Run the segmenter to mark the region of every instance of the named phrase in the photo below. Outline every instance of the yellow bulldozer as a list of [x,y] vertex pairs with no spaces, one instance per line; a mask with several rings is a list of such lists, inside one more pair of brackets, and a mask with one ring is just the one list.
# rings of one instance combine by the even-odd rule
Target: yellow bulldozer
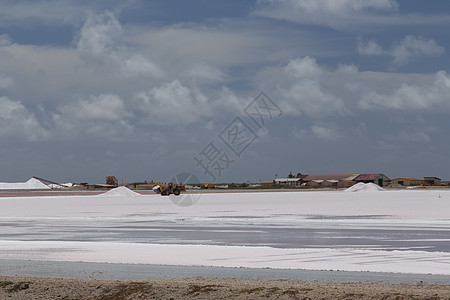
[[203,184],[201,187],[201,189],[210,189],[215,188],[215,184]]
[[114,186],[118,186],[118,181],[116,177],[114,176],[107,176],[106,179],[106,184],[109,185]]
[[176,196],[180,195],[182,191],[183,192],[187,192],[186,191],[185,185],[172,183],[166,183],[155,186],[153,189],[155,192],[160,194],[163,196],[169,196],[169,195],[173,194]]

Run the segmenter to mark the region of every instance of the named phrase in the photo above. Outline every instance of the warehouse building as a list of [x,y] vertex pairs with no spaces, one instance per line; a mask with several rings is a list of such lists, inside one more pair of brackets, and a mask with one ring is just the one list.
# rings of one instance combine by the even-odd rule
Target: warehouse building
[[424,177],[424,181],[425,181],[427,185],[434,186],[441,186],[442,184],[442,180],[440,178],[434,177]]
[[391,181],[388,177],[383,174],[361,174],[352,180],[356,182],[357,183],[361,182],[366,183],[373,183],[379,185],[380,187],[387,186]]
[[420,179],[414,178],[396,178],[391,181],[391,183],[394,185],[406,186],[421,186],[425,184],[425,181]]

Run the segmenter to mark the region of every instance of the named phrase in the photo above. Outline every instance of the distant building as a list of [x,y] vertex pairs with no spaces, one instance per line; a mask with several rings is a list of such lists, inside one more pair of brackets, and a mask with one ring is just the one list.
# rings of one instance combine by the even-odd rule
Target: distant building
[[356,182],[352,180],[342,180],[338,182],[337,187],[340,188],[348,188],[354,185],[355,183],[356,185]]
[[304,179],[302,180],[306,182],[316,180],[338,180],[336,181],[345,180],[353,180],[358,176],[361,174],[322,174],[320,175],[305,175]]
[[391,179],[391,184],[394,185],[399,184],[397,185],[404,186],[420,186],[425,185],[425,181],[420,179],[414,178],[396,178],[392,180]]
[[319,188],[324,187],[324,180],[316,179],[318,180],[311,180],[305,183],[306,186],[312,188]]
[[424,177],[424,180],[428,185],[433,186],[441,186],[442,184],[442,180],[440,178],[434,177]]
[[295,178],[285,178],[275,179],[276,184],[280,185],[299,186],[305,186],[315,188],[323,188],[327,187],[342,188],[346,188],[350,187],[356,183],[360,182],[367,183],[373,183],[377,184],[381,186],[386,186],[390,183],[390,179],[383,174],[322,174],[304,175],[299,173]]
[[373,183],[379,185],[380,187],[387,186],[391,181],[388,177],[383,174],[361,174],[352,180],[356,182],[357,183],[361,182],[366,183]]
[[280,179],[275,179],[275,183],[279,185],[297,186],[301,185],[301,179],[299,178],[278,178]]
[[269,181],[262,181],[261,183],[261,187],[271,187],[275,185],[275,181],[273,180]]
[[354,184],[354,182],[351,184],[349,183],[360,174],[321,174],[319,175],[302,175],[302,180],[306,186],[314,188],[329,187],[348,187]]
[[424,179],[410,178],[401,178],[391,179],[382,173],[364,174],[321,174],[305,175],[298,173],[294,179],[291,172],[289,178],[278,178],[272,181],[267,181],[261,182],[262,186],[275,186],[273,185],[282,186],[292,186],[316,188],[347,188],[352,186],[357,183],[373,183],[383,187],[387,186],[401,188],[402,186],[406,187],[411,186],[450,186],[450,182],[448,181],[443,182],[439,177],[424,177]]

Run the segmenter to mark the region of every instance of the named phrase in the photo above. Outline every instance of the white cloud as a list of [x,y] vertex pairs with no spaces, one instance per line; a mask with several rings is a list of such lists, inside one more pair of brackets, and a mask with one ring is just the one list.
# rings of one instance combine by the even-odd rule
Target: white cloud
[[314,79],[312,78],[318,79],[323,73],[323,69],[319,66],[314,58],[308,57],[303,57],[305,58],[291,60],[284,69],[288,73],[294,77],[300,79]]
[[45,24],[60,23],[71,23],[78,19],[89,7],[73,1],[64,0],[60,1],[51,0],[53,1],[34,1],[30,2],[20,1],[5,1],[2,4],[2,9],[0,12],[1,25],[14,25],[29,26],[34,23],[41,22]]
[[357,48],[357,52],[361,55],[365,55],[369,56],[380,55],[384,52],[381,46],[377,44],[375,40],[370,40],[366,42],[360,39],[359,38]]
[[[146,49],[151,55],[154,61],[171,61],[171,66],[187,69],[198,63],[205,63],[215,67],[226,68],[274,62],[278,62],[280,59],[306,53],[310,48],[309,44],[299,42],[313,37],[304,31],[287,32],[286,34],[292,35],[292,39],[284,40],[284,35],[280,35],[278,28],[267,27],[264,23],[235,20],[230,21],[224,20],[213,24],[182,23],[159,28],[155,27],[144,28],[140,27],[127,27],[127,36],[122,37],[126,43],[135,45],[139,48]],[[283,47],[278,46],[282,43]]]
[[425,132],[421,131],[411,132],[406,130],[402,130],[399,135],[395,138],[406,141],[419,142],[430,142],[431,139],[429,134]]
[[107,55],[112,55],[115,50],[116,44],[115,46],[114,38],[120,35],[122,28],[116,17],[112,12],[107,11],[101,14],[90,13],[88,18],[81,29],[79,38],[77,42],[77,47],[81,52],[96,56]]
[[97,11],[106,9],[114,6],[116,10],[120,10],[132,4],[133,0],[101,0],[95,1],[73,0],[40,0],[36,1],[16,0],[14,1],[2,1],[2,6],[0,12],[0,25],[7,26],[15,26],[30,27],[38,25],[55,26],[66,25],[68,24],[77,26],[81,24],[89,11]]
[[13,79],[11,77],[4,75],[0,74],[0,89],[5,89],[12,86],[14,83]]
[[129,123],[128,119],[132,114],[126,109],[124,101],[116,95],[107,94],[103,94],[98,96],[91,96],[89,100],[80,100],[73,102],[64,104],[58,107],[58,112],[52,115],[55,128],[55,135],[62,137],[66,137],[82,135],[87,135],[99,137],[105,137],[114,140],[120,140],[124,139],[133,132],[134,126]]
[[126,110],[125,105],[122,99],[115,95],[105,94],[97,96],[91,96],[89,100],[80,100],[76,102],[66,104],[60,107],[60,110],[65,114],[81,121],[87,120],[102,121],[115,121],[123,119],[125,117],[129,116],[129,114]]
[[208,115],[212,115],[212,111],[208,102],[208,98],[198,90],[192,89],[182,85],[180,81],[177,80],[151,89],[145,92],[141,92],[136,95],[138,105],[142,110],[144,120],[149,123],[158,124],[188,124],[197,121],[201,116]]
[[[213,26],[201,26],[193,24],[182,24],[160,28],[147,28],[121,25],[115,13],[107,12],[99,14],[91,14],[82,27],[72,47],[33,46],[7,42],[0,49],[0,69],[5,76],[0,76],[0,89],[27,84],[25,88],[12,92],[21,94],[15,98],[25,101],[45,102],[43,107],[57,107],[55,111],[47,113],[53,117],[51,133],[58,137],[63,136],[62,132],[72,132],[76,136],[84,134],[114,138],[121,133],[132,133],[143,124],[183,125],[206,122],[241,113],[243,106],[251,101],[247,96],[256,90],[264,90],[272,95],[285,114],[322,119],[331,116],[345,116],[361,110],[385,109],[420,110],[442,108],[445,99],[447,74],[440,76],[441,83],[435,83],[429,75],[361,72],[353,65],[341,65],[334,69],[320,65],[314,57],[302,56],[279,66],[286,60],[270,55],[273,48],[280,48],[271,36],[259,35],[254,27],[247,31],[234,28],[229,24]],[[384,50],[374,41],[361,43],[361,54],[374,55]],[[406,49],[415,55],[432,54],[423,47],[407,46]],[[252,72],[264,62],[267,66],[255,77]],[[236,66],[249,71],[244,76],[232,69]],[[228,86],[237,83],[244,91],[236,92]],[[252,87],[248,84],[248,74],[254,78]],[[356,6],[355,10],[366,11],[365,3],[361,9]],[[410,49],[422,49],[415,52]],[[252,69],[245,69],[250,64]],[[240,79],[247,81],[241,84]]]
[[204,62],[201,62],[194,65],[187,71],[186,75],[188,78],[193,79],[197,82],[209,83],[210,82],[214,83],[215,82],[220,82],[224,81],[225,76],[222,71],[215,67],[211,65]]
[[414,58],[417,58],[423,56],[439,56],[445,53],[444,47],[440,46],[432,39],[426,39],[420,36],[407,35],[404,39],[397,43],[389,50],[383,51],[382,47],[373,40],[368,41],[366,42],[361,39],[358,39],[357,50],[360,55],[374,56],[381,55],[391,56],[393,59],[393,64],[397,66],[404,65],[409,62]]
[[96,67],[102,66],[106,68],[115,67],[113,70],[126,76],[138,76],[147,75],[157,77],[162,77],[164,72],[153,62],[135,49],[130,49],[129,46],[121,42],[124,33],[121,25],[114,13],[107,11],[101,14],[91,13],[81,29],[79,36],[76,42],[78,51],[80,52],[82,58],[86,60],[88,64],[92,64]]
[[421,124],[421,126],[408,126],[408,128],[400,129],[398,133],[385,136],[383,139],[386,144],[400,141],[420,143],[429,143],[432,139],[433,135],[439,134],[439,129],[433,126],[430,126],[426,124]]
[[5,34],[0,34],[0,47],[4,46],[8,46],[12,44],[12,40],[9,35]]
[[303,139],[307,137],[308,131],[306,129],[299,127],[294,127],[292,132],[295,138],[302,140]]
[[313,135],[319,139],[330,141],[338,139],[341,135],[339,131],[339,128],[334,124],[316,124],[311,127],[311,131]]
[[329,70],[318,64],[313,58],[306,57],[293,60],[283,67],[266,68],[259,73],[256,80],[258,88],[269,92],[277,102],[286,115],[300,115],[320,119],[330,116],[338,116],[355,115],[361,110],[390,110],[395,109],[405,111],[420,111],[424,113],[432,113],[449,111],[450,107],[450,77],[444,70],[431,75],[427,74],[412,74],[377,72],[362,72],[352,65],[341,65],[334,70]]
[[36,116],[32,113],[19,101],[13,101],[6,97],[2,96],[0,98],[0,137],[4,138],[23,139],[31,141],[35,141],[48,138],[49,134],[41,125],[36,118]]
[[229,89],[225,87],[212,89],[205,92],[196,86],[189,86],[184,84],[179,80],[175,80],[171,82],[135,94],[134,107],[138,112],[143,123],[166,125],[183,125],[201,122],[206,119],[213,119],[217,120],[227,118],[229,113],[237,114],[242,113],[243,107],[242,101]]
[[392,48],[391,54],[394,58],[394,63],[397,65],[402,65],[410,61],[412,58],[420,56],[437,56],[441,55],[445,53],[445,49],[437,44],[433,39],[426,39],[420,36],[416,37],[417,36],[408,35],[399,43]]
[[[242,112],[242,100],[230,89],[226,85],[227,77],[217,64],[193,57],[185,60],[173,56],[172,49],[164,48],[164,57],[157,60],[163,68],[156,66],[148,56],[152,56],[152,49],[134,43],[136,38],[129,38],[135,31],[122,27],[114,13],[107,12],[100,14],[91,14],[80,30],[72,47],[35,46],[9,42],[0,48],[0,88],[20,86],[26,87],[10,91],[17,97],[28,103],[32,101],[47,108],[57,108],[38,116],[47,119],[48,127],[55,127],[49,132],[56,138],[64,137],[64,132],[72,132],[74,139],[82,133],[94,136],[114,137],[117,131],[130,132],[134,130],[133,126],[144,123],[157,124],[187,124],[197,122],[206,118],[226,118],[229,112]],[[127,112],[134,114],[135,118],[120,113],[125,105]],[[100,126],[93,126],[96,119]],[[143,97],[136,97],[137,93]]]
[[340,30],[364,32],[373,32],[374,28],[378,29],[388,29],[394,26],[423,26],[448,25],[450,21],[448,14],[424,14],[420,13],[410,14],[401,14],[401,7],[396,0],[259,0],[252,15],[266,17],[303,24],[309,24],[329,27]]
[[[32,99],[35,102],[42,102],[61,101],[66,97],[67,93],[72,93],[76,87],[78,91],[84,90],[91,84],[98,83],[105,78],[88,73],[89,69],[85,67],[76,52],[72,49],[48,46],[33,46],[14,43],[0,48],[0,72],[13,79],[13,87],[16,87],[10,95],[15,98],[20,99],[26,103]],[[83,87],[80,87],[80,83],[83,83]]]
[[164,77],[164,72],[154,63],[149,59],[140,54],[135,54],[125,59],[122,66],[125,75],[132,77],[133,76],[139,76],[146,75],[156,77]]
[[336,114],[343,115],[347,113],[343,100],[335,93],[324,86],[329,72],[317,64],[316,60],[310,57],[305,57],[292,60],[283,68],[265,69],[259,76],[258,80],[261,90],[267,90],[277,98],[283,112],[289,115],[305,115],[318,118]]
[[260,0],[258,3],[259,7],[268,9],[288,11],[289,8],[294,13],[298,13],[321,14],[330,15],[349,16],[355,13],[372,10],[395,11],[398,6],[396,0]]
[[[254,13],[256,15],[268,17],[302,23],[324,25],[334,27],[345,27],[355,22],[364,22],[364,16],[376,14],[382,12],[395,12],[399,6],[395,0],[259,0]],[[365,18],[367,23],[369,19]]]
[[440,71],[434,75],[431,82],[422,84],[417,84],[403,83],[398,87],[389,93],[385,93],[381,90],[373,90],[369,93],[362,95],[361,101],[359,103],[359,107],[363,109],[384,109],[388,108],[392,109],[409,110],[415,110],[446,109],[450,108],[450,100],[448,96],[450,92],[450,78],[446,72]]

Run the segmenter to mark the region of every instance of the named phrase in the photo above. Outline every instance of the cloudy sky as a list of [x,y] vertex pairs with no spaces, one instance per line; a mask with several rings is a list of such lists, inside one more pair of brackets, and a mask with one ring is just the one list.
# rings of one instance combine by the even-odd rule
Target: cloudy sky
[[[181,172],[192,172],[204,181],[235,182],[269,180],[292,173],[383,173],[392,178],[434,176],[450,180],[450,139],[450,53],[450,3],[446,0],[189,0],[102,0],[96,1],[76,0],[0,0],[0,181],[24,181],[34,175],[61,182],[67,181],[101,183],[108,174],[126,182],[148,180],[167,180]],[[262,91],[270,98],[256,98]],[[261,112],[257,118],[248,111]],[[264,111],[264,103],[272,107]]]

